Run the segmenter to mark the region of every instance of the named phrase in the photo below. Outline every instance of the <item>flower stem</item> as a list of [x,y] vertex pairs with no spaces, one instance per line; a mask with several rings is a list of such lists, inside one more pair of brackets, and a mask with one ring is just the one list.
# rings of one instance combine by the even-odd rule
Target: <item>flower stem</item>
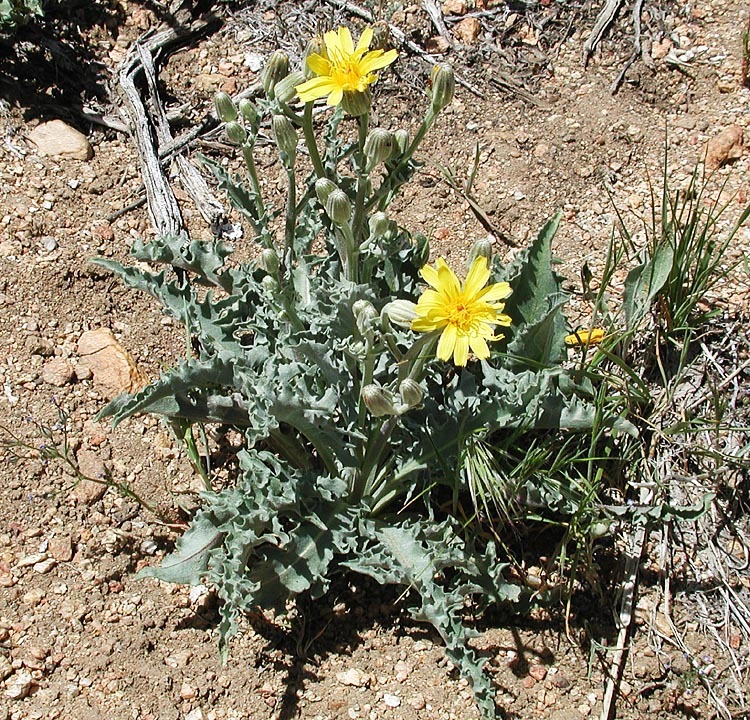
[[[294,250],[293,246],[296,223],[296,180],[293,165],[286,168],[287,172],[288,186],[288,193],[286,209],[284,262],[286,263],[288,254]],[[289,264],[291,268],[291,261]]]
[[[357,117],[358,125],[358,142],[355,157],[355,161],[357,165],[357,174],[356,195],[352,223],[352,230],[355,238],[360,238],[364,224],[365,202],[365,198],[369,184],[369,172],[367,169],[367,159],[364,153],[364,148],[367,137],[369,122],[369,112]],[[356,247],[358,251],[360,243],[356,241]]]
[[256,169],[253,153],[253,146],[250,144],[245,144],[242,149],[244,161],[254,190],[256,208],[258,216],[259,223],[264,223],[265,213],[265,208],[261,191],[261,188]]
[[325,168],[320,156],[314,132],[312,115],[313,107],[313,102],[308,102],[305,106],[302,127],[305,141],[313,167],[318,178],[326,178]]

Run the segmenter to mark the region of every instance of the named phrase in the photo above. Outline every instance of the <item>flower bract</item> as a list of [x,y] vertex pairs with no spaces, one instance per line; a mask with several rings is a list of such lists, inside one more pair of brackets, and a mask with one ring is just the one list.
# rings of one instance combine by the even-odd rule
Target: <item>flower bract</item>
[[452,357],[457,366],[466,366],[470,350],[480,359],[486,359],[491,354],[487,342],[501,339],[504,335],[496,335],[494,329],[496,325],[507,326],[511,325],[511,318],[504,313],[504,303],[500,302],[511,294],[511,288],[507,282],[496,283],[486,286],[491,274],[487,257],[479,256],[474,260],[463,284],[442,258],[438,259],[435,266],[425,265],[419,272],[430,287],[422,293],[416,306],[417,317],[412,321],[411,328],[419,332],[430,332],[442,330],[436,353],[438,359],[448,360]]
[[397,57],[397,52],[393,50],[386,51],[378,50],[368,51],[373,37],[372,28],[365,28],[355,48],[349,28],[339,27],[337,31],[329,31],[324,36],[325,49],[323,54],[314,53],[308,56],[307,61],[308,66],[317,76],[295,87],[299,98],[304,102],[310,102],[327,96],[327,104],[332,107],[341,103],[345,93],[364,93],[377,79],[375,71],[390,65]]

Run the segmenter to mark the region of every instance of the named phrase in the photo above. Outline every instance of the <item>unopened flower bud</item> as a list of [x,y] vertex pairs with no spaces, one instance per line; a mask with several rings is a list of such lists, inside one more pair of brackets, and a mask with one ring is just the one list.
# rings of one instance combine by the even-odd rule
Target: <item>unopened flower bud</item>
[[252,128],[257,128],[259,117],[258,111],[254,103],[250,100],[245,98],[240,101],[239,108],[240,113],[244,121]]
[[271,275],[277,275],[279,268],[279,256],[273,248],[264,248],[261,253],[260,260],[260,265],[265,271]]
[[490,239],[486,237],[475,242],[470,252],[468,259],[468,265],[470,268],[477,257],[485,257],[491,264],[493,250],[492,247],[492,243]]
[[283,161],[285,155],[287,164],[292,165],[295,163],[298,138],[297,132],[289,119],[284,115],[274,115],[272,119],[272,132]]
[[372,415],[376,417],[394,415],[398,414],[393,393],[379,385],[371,384],[365,386],[362,390],[362,398],[365,405]]
[[418,406],[421,404],[423,397],[423,391],[418,382],[410,378],[407,378],[399,384],[399,394],[403,403],[409,408],[413,408]]
[[393,151],[394,139],[393,134],[386,130],[379,128],[374,128],[368,135],[365,141],[364,148],[364,152],[368,162],[368,167],[371,168],[379,163],[389,159]]
[[328,195],[325,206],[326,212],[333,223],[339,226],[344,225],[349,222],[351,215],[351,204],[349,199],[345,192],[337,188]]
[[300,71],[294,71],[276,83],[273,92],[276,99],[282,103],[288,103],[297,95],[296,87],[305,81],[305,75]]
[[452,68],[447,63],[441,63],[434,66],[431,74],[432,96],[432,108],[436,111],[442,110],[445,107],[452,101],[455,90],[455,76]]
[[236,122],[227,122],[225,126],[225,133],[230,142],[236,145],[243,145],[247,139],[247,133],[242,125]]
[[262,278],[261,283],[262,287],[269,293],[273,293],[277,291],[279,286],[277,281],[271,275],[267,275]]
[[263,88],[268,98],[273,98],[273,92],[275,85],[289,73],[289,61],[288,57],[283,51],[277,50],[270,57],[263,72],[262,79]]
[[354,302],[352,310],[358,330],[362,336],[371,332],[373,326],[379,315],[371,302],[361,299]]
[[329,196],[333,191],[338,189],[337,185],[327,178],[319,178],[315,183],[315,189],[316,195],[320,203],[325,206]]
[[394,134],[394,154],[404,154],[410,146],[410,139],[409,132],[405,129],[398,129]]
[[214,97],[214,103],[217,116],[222,122],[232,122],[238,120],[238,111],[230,95],[224,92],[218,92]]
[[417,318],[416,309],[416,304],[406,299],[397,299],[385,305],[382,312],[393,325],[405,328],[410,328],[413,321]]
[[390,225],[390,221],[386,213],[382,212],[376,212],[369,218],[368,225],[371,236],[376,238],[381,237],[388,231]]
[[363,92],[343,92],[342,107],[346,113],[353,117],[357,117],[365,114],[369,112],[371,105],[371,94],[369,89]]

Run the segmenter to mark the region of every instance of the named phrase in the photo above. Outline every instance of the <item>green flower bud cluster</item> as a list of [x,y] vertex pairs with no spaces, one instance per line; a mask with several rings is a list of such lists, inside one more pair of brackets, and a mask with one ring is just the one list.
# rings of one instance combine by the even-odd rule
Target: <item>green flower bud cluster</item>
[[350,222],[352,208],[351,203],[346,193],[337,187],[329,193],[325,203],[325,209],[327,214],[333,223],[338,226],[342,226]]
[[424,391],[417,381],[407,378],[400,383],[398,391],[400,402],[398,402],[395,394],[387,388],[374,383],[366,385],[362,390],[362,400],[369,411],[374,417],[395,416],[401,415],[409,410],[420,406],[424,396]]
[[259,118],[257,109],[253,103],[246,99],[241,100],[238,107],[230,95],[224,92],[218,92],[214,97],[214,104],[217,116],[224,123],[226,136],[230,143],[240,146],[253,142],[259,126]]
[[265,94],[269,100],[274,99],[274,91],[277,84],[289,74],[290,69],[288,56],[283,51],[277,50],[270,57],[264,69],[261,79]]

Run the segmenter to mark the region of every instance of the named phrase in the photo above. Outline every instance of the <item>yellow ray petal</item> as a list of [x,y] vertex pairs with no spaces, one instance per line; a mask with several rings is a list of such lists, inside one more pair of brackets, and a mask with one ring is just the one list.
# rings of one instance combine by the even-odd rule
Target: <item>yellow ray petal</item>
[[471,267],[467,275],[463,288],[464,294],[468,297],[474,297],[479,295],[489,279],[490,275],[489,262],[485,256],[478,256],[473,262]]
[[465,335],[459,334],[456,339],[453,355],[454,363],[458,366],[462,367],[466,366],[468,360],[469,338]]
[[355,50],[356,53],[363,53],[367,51],[372,41],[373,36],[373,32],[372,28],[367,26],[360,37]]
[[317,75],[322,76],[330,76],[331,72],[331,66],[329,61],[327,58],[317,54],[311,54],[307,59],[307,65],[309,69]]
[[457,339],[457,329],[451,324],[445,326],[439,341],[436,354],[439,360],[449,360],[452,354],[453,354]]

